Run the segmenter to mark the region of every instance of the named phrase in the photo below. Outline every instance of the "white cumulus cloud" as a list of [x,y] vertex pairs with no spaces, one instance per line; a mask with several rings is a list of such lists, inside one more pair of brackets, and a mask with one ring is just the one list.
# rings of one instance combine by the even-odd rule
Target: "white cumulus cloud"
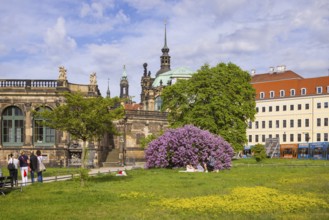
[[56,53],[62,51],[68,51],[73,50],[75,49],[77,45],[75,40],[69,36],[67,35],[65,25],[65,20],[63,17],[59,17],[54,27],[48,29],[44,40],[50,53]]

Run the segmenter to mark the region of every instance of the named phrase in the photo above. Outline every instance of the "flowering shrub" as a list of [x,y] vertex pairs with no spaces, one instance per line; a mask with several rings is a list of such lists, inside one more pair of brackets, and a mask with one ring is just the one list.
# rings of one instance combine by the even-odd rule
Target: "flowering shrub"
[[302,195],[289,194],[280,192],[278,190],[265,187],[258,186],[256,187],[240,187],[234,188],[230,194],[222,196],[216,195],[203,196],[183,199],[179,198],[163,199],[151,203],[151,204],[174,210],[181,210],[183,209],[192,211],[203,212],[232,213],[254,214],[283,212],[284,213],[294,213],[304,211],[310,211],[315,208],[329,208],[329,204],[325,201],[314,196],[312,194]]
[[189,163],[195,166],[200,163],[206,162],[211,155],[215,160],[214,169],[222,170],[223,169],[227,169],[231,167],[231,159],[233,155],[233,147],[221,137],[213,134],[208,131],[200,129],[191,125],[185,125],[184,127],[176,129],[170,129],[157,139],[151,142],[145,152],[146,164],[147,169],[155,167],[161,168],[184,167]]

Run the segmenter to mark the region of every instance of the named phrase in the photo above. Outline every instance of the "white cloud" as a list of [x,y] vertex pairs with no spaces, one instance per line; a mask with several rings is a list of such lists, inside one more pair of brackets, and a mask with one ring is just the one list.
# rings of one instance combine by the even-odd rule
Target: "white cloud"
[[55,1],[47,0],[36,2],[32,0],[3,2],[0,9],[0,32],[5,34],[0,35],[0,69],[4,76],[43,78],[56,79],[58,75],[58,66],[63,65],[67,68],[69,81],[73,83],[88,83],[90,72],[97,72],[98,83],[102,94],[106,94],[108,78],[110,78],[111,95],[119,95],[119,84],[122,73],[122,65],[126,65],[130,86],[129,91],[138,101],[140,92],[140,78],[143,73],[142,63],[147,62],[153,77],[160,67],[160,57],[164,41],[164,20],[167,19],[167,39],[170,52],[172,68],[187,66],[196,70],[205,63],[216,65],[219,61],[233,62],[247,70],[255,68],[259,73],[268,71],[268,66],[286,65],[290,69],[304,76],[312,76],[327,75],[329,55],[329,21],[328,17],[329,5],[328,0],[279,0],[275,1],[269,0],[220,0],[197,1],[183,0],[132,0],[118,1],[84,0],[80,1],[62,0]]
[[44,39],[49,52],[52,53],[63,53],[74,50],[75,49],[77,45],[74,39],[69,36],[67,36],[65,25],[65,20],[63,17],[59,17],[54,27],[48,29]]
[[83,2],[82,5],[80,12],[80,16],[83,17],[90,16],[98,18],[103,18],[104,16],[105,11],[114,7],[114,1],[108,0],[106,1],[93,1],[89,4]]

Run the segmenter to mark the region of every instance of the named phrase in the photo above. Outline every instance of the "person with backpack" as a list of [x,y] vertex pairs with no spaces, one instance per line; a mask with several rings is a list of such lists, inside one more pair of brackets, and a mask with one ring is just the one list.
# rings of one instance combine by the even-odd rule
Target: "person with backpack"
[[21,150],[21,154],[19,158],[18,157],[21,174],[22,180],[22,186],[25,186],[27,184],[28,180],[28,174],[29,162],[28,157],[23,150]]
[[18,174],[18,164],[19,162],[17,158],[16,160],[16,155],[13,155],[12,153],[9,155],[10,157],[8,161],[8,167],[9,173],[12,178],[13,182],[13,185],[17,186],[18,184],[17,178]]
[[42,161],[43,161],[43,156],[42,158],[41,151],[39,150],[36,151],[38,164],[37,172],[38,178],[38,182],[42,183],[43,181],[43,179],[42,172],[46,170],[44,165]]

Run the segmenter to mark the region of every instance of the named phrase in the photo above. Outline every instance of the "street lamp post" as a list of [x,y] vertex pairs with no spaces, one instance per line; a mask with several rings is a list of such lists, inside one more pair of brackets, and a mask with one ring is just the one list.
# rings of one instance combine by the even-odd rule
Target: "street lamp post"
[[127,118],[126,115],[123,119],[122,123],[123,125],[123,135],[120,136],[120,150],[119,159],[122,161],[120,161],[122,166],[125,166],[126,162],[126,131],[127,133],[126,128]]

